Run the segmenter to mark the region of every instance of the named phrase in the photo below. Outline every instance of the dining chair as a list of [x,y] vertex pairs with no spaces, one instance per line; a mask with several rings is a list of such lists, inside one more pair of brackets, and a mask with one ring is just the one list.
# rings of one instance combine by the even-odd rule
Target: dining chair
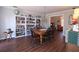
[[43,39],[46,41],[51,40],[53,37],[54,36],[51,28],[48,28],[43,36]]
[[37,42],[40,38],[37,34],[34,33],[33,29],[31,29],[31,36],[33,40],[33,42]]

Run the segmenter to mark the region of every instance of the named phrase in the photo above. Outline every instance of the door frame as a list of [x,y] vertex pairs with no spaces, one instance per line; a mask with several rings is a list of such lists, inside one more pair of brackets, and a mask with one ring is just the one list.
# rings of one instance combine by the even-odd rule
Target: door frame
[[[59,14],[61,15],[53,15],[49,17],[49,25],[51,25],[51,21],[50,23],[51,17],[59,16],[62,16],[64,21],[64,14]],[[64,27],[64,26],[63,25],[63,27]],[[63,29],[64,31],[64,28]]]

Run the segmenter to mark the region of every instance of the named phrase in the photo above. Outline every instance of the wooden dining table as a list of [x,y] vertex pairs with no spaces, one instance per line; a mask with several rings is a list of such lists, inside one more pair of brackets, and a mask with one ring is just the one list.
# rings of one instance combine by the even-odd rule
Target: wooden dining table
[[44,35],[47,29],[34,29],[34,31],[33,29],[34,33],[40,36],[40,44],[42,44],[43,38],[43,33]]

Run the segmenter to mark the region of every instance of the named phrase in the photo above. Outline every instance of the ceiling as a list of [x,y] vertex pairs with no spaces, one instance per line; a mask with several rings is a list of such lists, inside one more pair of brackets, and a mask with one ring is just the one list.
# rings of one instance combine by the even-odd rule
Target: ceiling
[[17,8],[19,8],[23,10],[24,12],[28,12],[26,11],[33,13],[37,13],[42,14],[47,13],[45,14],[56,12],[66,10],[71,9],[77,7],[79,7],[79,6],[17,6]]

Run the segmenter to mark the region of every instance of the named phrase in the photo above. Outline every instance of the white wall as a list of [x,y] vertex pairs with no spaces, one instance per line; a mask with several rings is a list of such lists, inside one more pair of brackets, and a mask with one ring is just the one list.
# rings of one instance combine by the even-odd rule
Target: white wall
[[2,14],[1,16],[2,12],[2,7],[0,7],[0,38],[2,38],[1,31],[2,33],[2,27],[1,29],[2,25],[1,22],[2,24],[2,19],[1,21],[2,17]]
[[8,28],[10,28],[14,31],[12,37],[15,37],[15,19],[14,10],[4,7],[1,7],[1,9],[0,13],[1,11],[0,16],[1,16],[0,21],[1,22],[0,25],[1,32],[0,30],[1,36],[0,34],[1,39],[5,39],[4,38],[3,32],[7,31]]
[[41,25],[42,27],[47,28],[50,26],[49,23],[49,17],[45,16],[45,18],[43,14],[42,16]]
[[66,38],[66,35],[67,37],[66,32],[68,28],[66,27],[68,27],[68,23],[69,17],[72,13],[73,15],[73,9],[69,10],[66,10],[58,12],[47,14],[46,17],[47,18],[46,21],[47,21],[45,25],[44,23],[44,25],[50,26],[50,17],[55,16],[63,16],[64,20],[64,25],[63,30],[63,34]]

